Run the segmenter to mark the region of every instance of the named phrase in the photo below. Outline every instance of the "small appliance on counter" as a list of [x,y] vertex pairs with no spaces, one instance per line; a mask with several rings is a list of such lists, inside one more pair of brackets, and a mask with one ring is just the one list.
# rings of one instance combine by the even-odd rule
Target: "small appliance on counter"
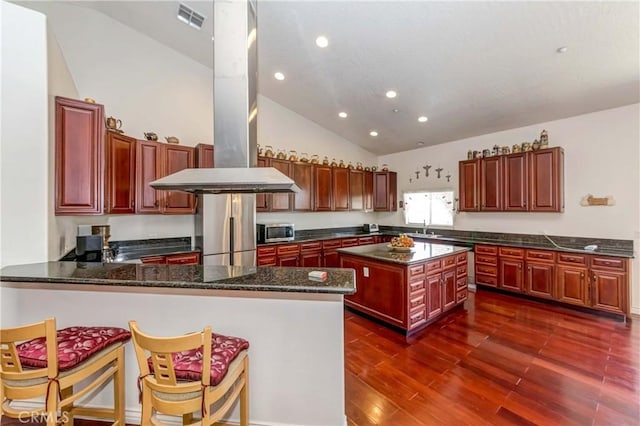
[[257,242],[262,244],[267,243],[291,241],[295,239],[295,225],[288,223],[280,223],[276,224],[257,224]]
[[76,256],[75,260],[79,262],[102,262],[103,239],[101,235],[84,235],[76,237],[76,245],[75,252]]
[[368,223],[363,225],[363,231],[366,233],[372,233],[379,232],[379,228],[378,224],[372,223]]

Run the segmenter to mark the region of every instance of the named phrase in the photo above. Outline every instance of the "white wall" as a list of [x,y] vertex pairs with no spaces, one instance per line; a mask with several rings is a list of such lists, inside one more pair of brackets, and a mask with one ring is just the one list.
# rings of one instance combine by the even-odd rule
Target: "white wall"
[[39,13],[2,1],[0,5],[1,39],[1,78],[0,185],[0,266],[22,263],[47,261],[47,175],[48,171],[47,154],[47,46],[45,17]]
[[[319,155],[321,162],[325,155],[331,160],[335,158],[338,162],[342,159],[347,165],[350,161],[354,166],[359,162],[370,166],[378,164],[377,157],[372,153],[354,144],[332,132],[306,119],[295,112],[263,96],[258,96],[258,142],[263,148],[268,145],[272,146],[275,152],[282,148],[288,152],[295,149],[299,155],[303,153]],[[257,213],[257,222],[290,222],[295,224],[297,230],[360,225],[367,222],[376,222],[377,213],[346,212],[335,213],[319,212],[317,213]]]
[[[640,176],[639,172],[640,138],[640,103],[628,106],[461,140],[439,145],[380,157],[380,163],[387,163],[391,169],[398,171],[398,191],[421,189],[451,188],[458,192],[458,161],[466,159],[468,150],[490,149],[494,144],[508,146],[538,138],[543,128],[549,132],[550,146],[563,146],[565,154],[565,213],[459,213],[455,219],[455,229],[539,234],[544,231],[552,235],[623,239],[633,240],[637,251],[640,234]],[[450,171],[452,175],[451,182],[447,185],[445,179],[422,178],[409,184],[409,177],[416,168],[427,163]],[[617,204],[605,207],[584,207],[579,204],[581,197],[591,193],[596,197],[612,195]],[[638,274],[640,262],[634,258],[632,275],[633,281],[632,307],[636,313],[640,313],[640,294]],[[381,224],[402,225],[402,212],[379,215]]]

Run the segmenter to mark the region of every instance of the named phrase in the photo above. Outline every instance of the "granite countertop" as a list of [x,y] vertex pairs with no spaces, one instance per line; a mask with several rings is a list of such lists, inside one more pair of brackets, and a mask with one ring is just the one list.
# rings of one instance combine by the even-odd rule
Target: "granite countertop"
[[[353,269],[330,268],[260,267],[182,265],[148,265],[117,263],[47,262],[3,267],[0,271],[0,282],[34,282],[67,284],[163,288],[260,291],[341,294],[353,294],[355,290],[355,273]],[[316,281],[308,279],[308,273],[313,270],[327,271],[326,281]]]
[[409,265],[450,255],[464,252],[472,250],[468,247],[464,247],[449,245],[415,242],[414,246],[410,252],[397,252],[390,249],[387,243],[368,245],[338,249],[338,252],[354,255],[387,262],[391,262],[404,265]]

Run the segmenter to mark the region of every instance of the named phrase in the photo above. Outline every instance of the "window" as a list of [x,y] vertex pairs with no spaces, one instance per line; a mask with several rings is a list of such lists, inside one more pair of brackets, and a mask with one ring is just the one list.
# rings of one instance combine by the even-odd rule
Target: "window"
[[454,195],[453,191],[423,191],[419,192],[407,192],[403,194],[405,223],[430,226],[453,226],[454,208]]

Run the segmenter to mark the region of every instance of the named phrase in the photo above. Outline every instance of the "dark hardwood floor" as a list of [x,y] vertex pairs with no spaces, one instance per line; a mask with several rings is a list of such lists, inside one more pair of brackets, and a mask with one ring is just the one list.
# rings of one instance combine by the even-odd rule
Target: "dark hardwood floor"
[[640,425],[640,332],[637,324],[625,324],[612,319],[491,292],[480,291],[471,295],[464,307],[407,340],[400,334],[350,311],[345,314],[346,410],[349,426],[382,425],[524,425]]
[[[349,426],[384,425],[398,426],[411,425],[617,425],[640,425],[640,329],[637,322],[625,324],[612,319],[491,292],[481,291],[471,295],[464,307],[407,340],[399,333],[350,311],[345,311],[345,351],[346,411]],[[2,426],[25,424],[3,419]],[[98,422],[84,422],[79,426],[97,426]]]

